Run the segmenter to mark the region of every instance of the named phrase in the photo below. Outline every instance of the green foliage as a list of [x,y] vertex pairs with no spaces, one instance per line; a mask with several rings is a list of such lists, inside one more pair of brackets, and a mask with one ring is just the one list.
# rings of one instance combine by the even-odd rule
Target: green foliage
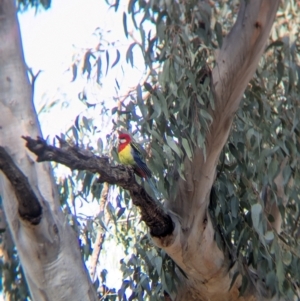
[[121,268],[124,278],[123,283],[118,293],[120,299],[126,299],[124,295],[128,287],[130,294],[129,300],[164,300],[161,292],[167,292],[170,296],[176,290],[176,286],[179,282],[179,280],[176,276],[175,270],[176,266],[172,260],[162,251],[159,249],[155,249],[147,234],[142,236],[138,235],[137,238],[137,242],[134,247],[136,252],[121,261]]
[[[269,44],[254,77],[249,84],[234,123],[230,139],[221,157],[222,161],[219,168],[219,175],[216,182],[217,200],[212,206],[213,215],[222,229],[226,243],[236,258],[242,255],[250,268],[254,270],[258,277],[259,286],[269,289],[267,294],[272,295],[278,294],[284,295],[289,301],[293,295],[300,275],[296,266],[300,263],[298,227],[299,215],[299,155],[300,147],[298,139],[299,133],[299,74],[300,51],[298,42],[299,36],[298,32],[292,30],[288,32],[288,28],[299,27],[293,15],[296,3],[292,3],[282,6]],[[275,218],[266,211],[266,202],[267,198],[278,207],[283,221],[282,231],[279,235],[269,227]],[[280,195],[279,189],[274,181],[280,172],[280,166],[285,159],[287,163],[283,170],[284,200]]]
[[11,235],[8,228],[0,232],[0,252],[1,256],[0,265],[0,275],[1,273],[0,282],[0,290],[5,296],[7,300],[17,301],[18,300],[28,300],[29,294],[28,286],[27,285],[17,252],[17,251],[12,241]]
[[[124,33],[131,40],[126,51],[121,51],[116,42],[110,42],[105,38],[109,33],[97,28],[99,44],[74,56],[71,68],[73,82],[81,74],[101,85],[104,78],[112,69],[126,64],[134,68],[138,51],[143,55],[145,68],[145,79],[141,82],[124,97],[119,97],[120,85],[118,79],[115,80],[116,102],[112,107],[105,102],[93,103],[85,89],[78,97],[87,109],[80,114],[65,135],[66,139],[117,162],[114,130],[122,127],[131,131],[136,139],[143,144],[147,153],[148,164],[157,179],[158,190],[167,198],[172,198],[176,192],[174,181],[183,176],[183,159],[192,160],[194,147],[205,148],[205,138],[208,127],[213,121],[210,113],[215,107],[210,87],[210,71],[214,66],[214,56],[223,43],[223,39],[235,20],[238,7],[235,1],[215,1],[212,7],[204,1],[143,1],[131,0],[122,16]],[[300,126],[299,122],[300,66],[299,8],[297,2],[285,0],[281,5],[270,40],[254,77],[249,84],[235,119],[229,140],[221,154],[215,186],[210,205],[210,212],[217,230],[215,238],[220,248],[227,248],[232,260],[242,260],[249,269],[243,276],[240,294],[244,293],[249,283],[249,274],[257,281],[257,285],[264,296],[283,295],[288,301],[293,298],[300,277],[299,238],[298,224],[300,215],[299,188],[299,142]],[[80,239],[83,260],[90,260],[98,230],[106,234],[102,252],[110,253],[109,243],[113,242],[122,248],[124,255],[119,265],[123,275],[122,285],[114,290],[107,287],[105,272],[101,266],[94,283],[102,300],[163,300],[163,292],[174,295],[178,281],[175,271],[177,267],[166,254],[152,245],[145,226],[139,222],[140,217],[127,192],[111,187],[105,210],[97,215],[90,216],[78,211],[83,204],[96,202],[100,205],[102,184],[97,183],[97,176],[84,172],[76,172],[61,178],[58,171],[57,176],[62,208]],[[278,234],[270,228],[275,216],[265,211],[267,198],[278,207],[283,221],[282,233]],[[274,181],[280,172],[280,166],[284,160],[283,179],[285,198],[279,197],[279,191]],[[89,113],[96,109],[102,119],[101,127]],[[110,7],[117,12],[120,7],[120,1],[115,1]]]
[[[240,295],[245,292],[250,282],[249,275],[257,282],[257,286],[264,296],[281,295],[288,299],[294,296],[299,276],[298,225],[300,213],[299,200],[299,119],[300,60],[299,53],[299,15],[295,1],[286,1],[281,5],[271,38],[255,75],[249,84],[234,122],[230,138],[221,155],[215,189],[210,206],[210,212],[217,230],[215,238],[220,248],[227,248],[232,260],[242,260],[250,270],[243,275]],[[139,50],[144,57],[146,81],[139,83],[123,100],[116,96],[117,104],[111,111],[103,109],[104,113],[114,116],[112,132],[122,127],[132,132],[137,140],[143,143],[148,155],[148,164],[158,180],[158,188],[166,198],[171,198],[176,192],[174,181],[183,176],[183,161],[186,157],[192,160],[194,147],[205,148],[205,134],[212,121],[210,113],[215,107],[210,87],[210,71],[214,65],[214,54],[222,44],[224,34],[230,29],[235,19],[238,8],[234,1],[218,2],[212,7],[200,1],[159,2],[129,1],[127,12],[123,13],[124,34],[129,39],[133,37],[132,32],[138,33],[124,54],[111,44],[99,51],[88,50],[84,56],[83,73],[99,82],[100,75],[108,74],[109,69],[123,63],[123,54],[128,65],[134,66],[136,54]],[[136,223],[138,215],[126,192],[119,191],[117,201],[108,205],[113,227],[109,228],[98,220],[91,223],[99,223],[105,231],[114,231],[116,240],[124,247],[125,256],[121,263],[123,282],[117,293],[119,299],[140,300],[161,300],[164,291],[174,295],[176,285],[174,263],[165,255],[151,245],[143,225]],[[278,207],[283,221],[283,230],[279,235],[270,227],[275,217],[265,208],[267,198]],[[91,135],[94,120],[81,117],[81,129],[76,125],[70,134],[80,145],[80,132]],[[108,140],[99,142],[101,153],[117,159],[114,149],[115,143],[113,134]],[[287,163],[283,170],[283,183],[286,200],[279,196],[278,188],[274,181],[280,172],[280,166],[285,159]],[[92,180],[86,180],[87,175],[82,175],[83,191],[87,199]],[[90,256],[92,243],[81,245],[86,251],[86,259]],[[92,226],[84,235],[92,238],[94,230]],[[120,7],[118,1],[111,6],[116,10]],[[113,294],[106,300],[114,300],[117,294]],[[116,79],[116,91],[121,89]],[[84,100],[88,107],[88,95]],[[128,221],[124,227],[123,218]]]
[[[299,127],[298,116],[300,79],[299,56],[299,15],[296,1],[287,1],[281,5],[271,39],[254,78],[250,82],[235,120],[230,138],[222,154],[219,169],[219,174],[215,185],[217,198],[211,203],[211,213],[220,231],[216,233],[216,239],[220,241],[220,247],[228,248],[233,259],[242,257],[256,277],[258,285],[266,296],[278,294],[289,298],[294,295],[299,273],[296,267],[299,261],[297,226],[299,218],[299,160]],[[176,2],[166,2],[160,6],[160,2],[152,1],[148,3],[144,2],[130,1],[128,8],[128,17],[123,16],[124,29],[126,36],[130,32],[128,21],[131,16],[133,26],[140,32],[140,39],[131,44],[126,55],[127,61],[133,65],[133,47],[138,47],[143,54],[150,79],[142,86],[138,86],[136,96],[123,104],[124,111],[129,112],[121,116],[116,127],[121,125],[139,133],[148,141],[149,157],[149,164],[159,179],[164,179],[163,186],[159,187],[166,197],[171,197],[170,192],[174,190],[173,181],[178,173],[182,177],[182,163],[185,157],[192,158],[194,146],[205,148],[204,144],[206,131],[212,120],[209,111],[214,108],[214,103],[210,90],[210,70],[213,66],[215,49],[222,45],[223,33],[233,24],[237,7],[232,1],[226,4],[218,1],[213,9],[200,1]],[[272,230],[271,224],[275,217],[266,211],[266,197],[278,207],[283,221],[283,231],[279,234]],[[283,182],[286,201],[279,197],[279,190],[274,181],[280,172],[280,166],[286,157],[287,163],[283,170]],[[240,294],[246,290],[248,279],[244,274]]]
[[[185,3],[170,2],[162,5],[157,1],[142,4],[132,0],[128,6],[128,17],[124,12],[123,16],[124,32],[128,37],[130,16],[132,30],[138,30],[140,37],[130,45],[126,54],[126,61],[133,65],[134,49],[138,48],[144,56],[146,70],[149,78],[143,86],[137,85],[136,97],[122,103],[122,108],[127,114],[121,115],[115,128],[122,126],[133,132],[137,131],[148,142],[149,156],[149,165],[159,178],[165,180],[159,182],[160,188],[165,197],[169,198],[171,192],[175,193],[173,184],[178,175],[184,178],[182,163],[185,157],[192,158],[193,149],[196,145],[205,148],[205,134],[212,120],[207,107],[215,107],[210,87],[210,71],[207,63],[212,57],[213,49],[217,47],[216,34],[211,31],[211,8],[207,4],[196,1]],[[220,36],[220,23],[217,27]]]
[[49,9],[51,5],[51,0],[17,0],[17,6],[20,11],[25,11],[30,8],[33,8],[38,9],[41,7],[44,9]]

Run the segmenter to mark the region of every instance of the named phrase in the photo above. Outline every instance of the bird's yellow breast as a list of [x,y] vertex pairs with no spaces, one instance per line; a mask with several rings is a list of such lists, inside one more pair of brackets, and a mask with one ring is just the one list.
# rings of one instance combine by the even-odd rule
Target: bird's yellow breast
[[122,164],[129,165],[134,165],[135,163],[134,159],[131,152],[131,147],[129,144],[121,150],[118,154],[119,159]]

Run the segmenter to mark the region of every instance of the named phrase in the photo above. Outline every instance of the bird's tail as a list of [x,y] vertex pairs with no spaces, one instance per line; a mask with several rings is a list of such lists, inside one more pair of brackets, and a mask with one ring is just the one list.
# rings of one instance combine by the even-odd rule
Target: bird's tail
[[153,182],[152,178],[148,177],[147,176],[146,180],[151,189],[154,193],[156,198],[159,199],[161,199],[161,195],[157,189],[154,182]]

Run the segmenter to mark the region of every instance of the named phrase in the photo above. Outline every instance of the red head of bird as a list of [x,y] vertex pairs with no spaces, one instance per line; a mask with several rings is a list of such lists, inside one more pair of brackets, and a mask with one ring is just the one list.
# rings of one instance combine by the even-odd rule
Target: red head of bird
[[123,150],[127,145],[131,143],[132,140],[130,135],[125,133],[119,132],[119,143],[118,150],[119,152]]
[[147,166],[142,155],[141,154],[141,149],[139,145],[133,141],[130,135],[126,133],[119,132],[119,138],[118,155],[121,163],[126,165],[130,165],[134,167],[134,170],[136,174],[143,178],[151,178],[151,172]]

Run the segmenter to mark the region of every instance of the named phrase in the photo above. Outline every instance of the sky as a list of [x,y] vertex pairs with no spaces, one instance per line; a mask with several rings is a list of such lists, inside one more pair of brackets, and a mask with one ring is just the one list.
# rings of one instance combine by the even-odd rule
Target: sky
[[[40,70],[42,71],[35,82],[34,99],[37,112],[44,104],[60,99],[59,105],[54,106],[50,111],[39,116],[44,137],[48,136],[52,137],[66,131],[74,122],[77,115],[87,109],[78,99],[78,93],[82,91],[82,87],[87,84],[86,77],[79,76],[75,82],[71,82],[72,74],[66,70],[72,65],[72,58],[74,54],[83,49],[92,48],[97,44],[97,38],[93,33],[98,26],[105,30],[113,29],[108,39],[117,40],[121,55],[120,62],[124,61],[126,50],[131,41],[126,40],[122,22],[122,14],[126,7],[120,7],[118,14],[108,8],[104,0],[53,0],[50,10],[36,12],[32,9],[23,13],[19,13],[19,18],[25,59],[28,66],[35,74]],[[89,102],[106,101],[108,106],[114,106],[113,98],[115,82],[113,78],[118,77],[122,87],[121,95],[129,87],[136,85],[143,72],[138,68],[130,69],[127,66],[125,77],[118,67],[109,72],[101,87],[94,83],[88,83],[89,88],[94,89],[93,97]],[[100,255],[101,267],[110,271],[107,278],[108,287],[120,287],[122,276],[119,270],[119,260],[124,256],[122,250],[118,249],[114,244],[108,249],[115,250],[115,255],[110,252],[108,261],[105,253]],[[94,215],[98,208],[98,204],[90,204],[85,210],[87,214]],[[95,110],[95,118],[99,117],[99,112]],[[61,105],[64,99],[68,105]],[[140,59],[137,54],[137,66]],[[70,171],[65,168],[66,174]]]
[[[78,99],[78,94],[86,83],[86,77],[79,76],[75,82],[71,82],[72,74],[66,70],[71,67],[73,55],[85,49],[92,48],[99,42],[94,32],[98,26],[104,31],[111,30],[111,33],[107,34],[106,38],[111,41],[116,41],[121,54],[120,62],[125,62],[125,52],[132,41],[126,40],[123,28],[122,14],[126,7],[127,1],[124,1],[125,5],[120,5],[117,13],[110,9],[104,0],[53,0],[50,10],[36,12],[32,9],[23,13],[19,14],[19,18],[26,64],[32,69],[35,75],[40,69],[42,71],[36,80],[34,97],[37,112],[43,104],[52,102],[58,99],[66,101],[66,111],[59,106],[53,108],[50,113],[40,118],[44,136],[53,136],[65,131],[75,119],[79,112],[85,111],[85,107]],[[119,66],[108,72],[108,76],[104,79],[102,87],[90,82],[88,86],[94,99],[89,99],[89,102],[96,103],[104,100],[108,106],[114,106],[112,99],[115,83],[114,78],[117,77],[121,86],[121,95],[130,87],[135,86],[144,71],[136,68],[130,70],[130,76],[122,76]],[[136,54],[135,61],[137,62],[143,59]],[[110,61],[112,62],[115,54],[115,49],[111,55]]]

